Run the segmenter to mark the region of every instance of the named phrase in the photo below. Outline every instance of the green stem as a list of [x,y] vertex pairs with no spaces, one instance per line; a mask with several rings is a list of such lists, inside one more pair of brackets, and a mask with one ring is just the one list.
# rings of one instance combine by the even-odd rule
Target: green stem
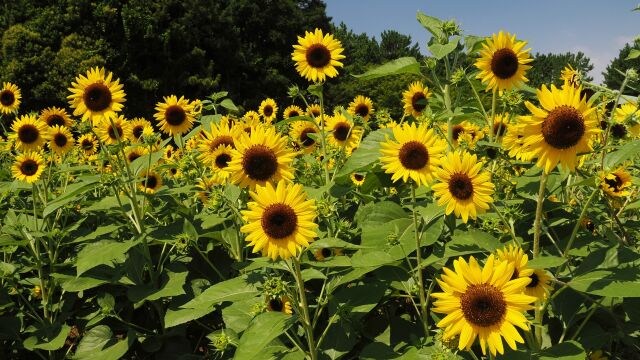
[[303,314],[303,326],[305,330],[309,353],[311,360],[317,360],[317,349],[311,324],[312,324],[309,314],[309,309],[305,292],[304,282],[302,278],[300,267],[300,261],[297,257],[293,257],[293,268],[292,275],[294,276],[298,290],[299,299]]
[[493,124],[495,121],[495,112],[496,108],[497,98],[498,91],[494,89],[492,97],[492,98],[491,119],[487,120],[489,132],[489,136],[490,142],[493,142]]
[[428,336],[428,325],[426,320],[428,315],[427,312],[427,306],[424,286],[424,282],[421,265],[421,253],[420,234],[418,226],[416,203],[416,190],[417,184],[413,181],[411,184],[412,212],[416,247],[416,268],[418,279],[418,291],[420,302],[420,306],[421,312],[420,316],[425,338]]
[[604,161],[606,153],[606,147],[610,133],[612,125],[613,118],[621,96],[628,82],[628,78],[626,75],[616,96],[614,106],[610,112],[609,118],[607,123],[607,127],[603,141],[603,147],[601,157],[601,169],[604,169]]
[[[534,229],[533,257],[534,259],[538,257],[540,252],[540,246],[541,224],[543,205],[546,185],[548,177],[548,175],[543,171],[540,178],[540,186],[537,201],[536,212],[535,216]],[[535,309],[535,321],[536,325],[535,330],[535,338],[539,348],[541,347],[542,341],[542,313],[540,307],[540,302],[536,300]]]
[[587,199],[583,207],[579,217],[573,229],[565,250],[563,252],[563,257],[567,258],[572,247],[576,237],[582,221],[586,214],[588,208],[593,199],[600,189],[596,187],[591,194]]
[[521,247],[521,244],[516,235],[513,228],[512,224],[507,220],[494,203],[490,204],[494,210],[498,215],[509,231],[511,236],[516,244]]
[[320,98],[319,96],[320,104],[320,123],[319,123],[321,143],[321,148],[323,156],[324,169],[325,179],[325,185],[330,182],[330,177],[328,165],[329,162],[327,157],[326,146],[326,141],[324,127],[324,107],[323,88],[320,93]]

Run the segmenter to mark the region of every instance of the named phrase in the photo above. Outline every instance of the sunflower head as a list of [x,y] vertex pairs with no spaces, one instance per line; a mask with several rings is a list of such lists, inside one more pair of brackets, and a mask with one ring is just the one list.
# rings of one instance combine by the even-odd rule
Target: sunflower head
[[504,353],[503,338],[511,349],[516,349],[516,342],[524,344],[524,340],[519,334],[516,327],[529,331],[529,322],[523,313],[533,308],[530,304],[537,299],[523,294],[525,287],[530,282],[530,278],[512,278],[514,265],[507,261],[496,261],[494,255],[490,255],[482,269],[473,256],[467,262],[461,257],[453,262],[453,269],[443,268],[444,273],[438,282],[443,292],[431,294],[435,299],[433,311],[447,315],[436,325],[444,329],[443,340],[459,337],[458,348],[461,350],[470,348],[478,338],[483,354],[486,354],[487,346],[492,355]]
[[119,143],[127,140],[127,134],[131,133],[129,120],[123,118],[125,117],[121,115],[113,119],[109,118],[98,121],[94,127],[95,133],[99,136],[99,140],[104,144],[110,145]]
[[314,258],[318,261],[323,261],[329,258],[336,256],[342,256],[343,254],[343,249],[341,248],[337,248],[323,247],[315,250],[313,253]]
[[540,300],[545,300],[549,295],[552,289],[551,282],[551,277],[545,270],[541,269],[533,269],[532,273],[528,275],[530,282],[526,287],[524,292],[526,295],[534,297]]
[[74,121],[70,118],[65,109],[60,108],[56,107],[48,107],[50,108],[43,109],[40,114],[39,120],[47,124],[51,128],[57,125],[67,127],[65,128],[70,128],[74,125]]
[[324,129],[330,133],[328,139],[330,144],[346,149],[351,149],[357,147],[360,141],[360,138],[363,132],[362,126],[354,126],[354,123],[350,120],[341,112],[337,112],[332,116],[325,116],[326,125]]
[[480,52],[480,58],[476,61],[475,65],[480,71],[477,78],[482,80],[486,85],[486,91],[496,90],[503,91],[521,87],[528,80],[525,76],[526,71],[532,67],[528,64],[533,61],[529,54],[530,49],[524,49],[527,43],[523,41],[517,41],[516,36],[501,31],[497,34],[494,34],[483,43],[483,48]]
[[139,176],[140,180],[138,187],[140,190],[146,193],[151,194],[155,193],[163,184],[162,177],[158,173],[151,171],[142,171]]
[[558,163],[572,171],[576,169],[577,155],[592,150],[591,144],[594,135],[600,132],[594,108],[581,96],[581,88],[576,88],[572,86],[565,86],[559,89],[552,85],[550,90],[544,85],[537,92],[537,96],[542,108],[537,107],[529,102],[524,103],[533,115],[527,116],[522,116],[518,119],[523,128],[524,144],[534,157],[538,157],[537,166],[543,168],[546,173],[551,172]]
[[313,135],[319,135],[320,132],[318,128],[314,123],[306,121],[297,121],[291,124],[291,129],[290,135],[294,143],[298,145],[300,149],[306,153],[310,153],[314,151],[317,147],[317,141],[313,137]]
[[8,137],[15,142],[16,149],[23,151],[34,151],[40,149],[50,137],[49,133],[49,129],[47,125],[32,115],[23,115],[12,123],[11,128],[14,132]]
[[419,125],[403,123],[403,125],[393,128],[394,139],[387,138],[386,142],[381,144],[381,155],[380,160],[386,173],[392,174],[392,180],[397,181],[401,179],[406,182],[410,179],[419,185],[428,184],[433,180],[437,166],[440,164],[440,159],[446,148],[446,144],[444,140],[438,138],[434,133],[432,129],[428,129],[424,124]]
[[407,115],[411,115],[417,118],[421,115],[423,111],[427,108],[429,99],[431,98],[432,94],[428,87],[425,86],[422,82],[416,81],[411,84],[407,90],[403,92],[403,99],[404,113]]
[[560,79],[564,82],[572,86],[576,87],[580,85],[580,73],[576,70],[569,64],[561,71],[561,74]]
[[322,110],[319,104],[310,104],[306,111],[306,115],[311,117],[314,118],[318,118],[321,116]]
[[28,183],[34,183],[39,179],[46,166],[44,161],[42,155],[36,152],[25,152],[17,155],[12,167],[12,174],[15,179],[25,181]]
[[117,113],[122,110],[126,95],[118,79],[114,80],[111,72],[106,72],[104,68],[100,68],[96,67],[87,71],[86,76],[82,75],[78,75],[69,90],[72,94],[67,97],[70,105],[74,110],[73,115],[78,116],[82,116],[82,121],[91,120],[94,122],[101,121],[110,118],[115,118]]
[[364,174],[356,173],[352,173],[350,176],[351,179],[354,185],[359,187],[360,186],[365,183],[365,176]]
[[264,186],[257,186],[250,194],[253,201],[247,204],[248,209],[241,212],[246,225],[241,228],[241,232],[247,234],[245,239],[253,248],[252,252],[262,251],[262,254],[275,260],[279,258],[287,259],[298,254],[304,248],[314,241],[318,225],[314,222],[317,215],[314,199],[309,200],[301,185],[297,184],[288,184],[285,180],[280,180],[275,187],[269,183]]
[[623,168],[619,168],[613,171],[600,174],[600,185],[604,192],[608,195],[614,197],[625,197],[631,194],[629,190],[632,184],[632,179],[630,174]]
[[261,102],[258,112],[263,119],[265,123],[270,124],[277,118],[278,107],[275,101],[271,98],[267,98]]
[[483,163],[478,161],[476,154],[472,155],[465,151],[463,152],[452,152],[448,153],[441,163],[441,168],[437,170],[438,183],[432,186],[438,205],[445,207],[445,213],[448,214],[454,213],[456,217],[462,217],[463,222],[467,222],[469,217],[476,219],[478,213],[483,213],[489,208],[489,204],[493,202],[492,195],[494,191],[494,185],[491,181],[489,172],[481,171]]
[[57,154],[64,154],[71,150],[74,144],[74,140],[73,136],[67,127],[58,125],[54,125],[50,130],[49,148]]
[[273,297],[268,297],[266,305],[268,311],[277,312],[281,312],[288,315],[292,315],[293,313],[292,305],[290,299],[286,296],[277,296]]
[[304,115],[304,111],[298,106],[294,105],[291,105],[284,110],[283,117],[284,119],[288,119],[290,118]]
[[293,45],[294,50],[291,57],[296,64],[296,69],[300,75],[312,82],[320,82],[325,81],[327,77],[332,78],[338,75],[337,67],[342,67],[343,63],[339,61],[344,59],[342,44],[330,34],[325,34],[318,28],[313,32],[306,32],[304,37],[298,36],[298,44]]
[[92,133],[88,133],[83,135],[79,137],[77,141],[77,145],[82,153],[86,156],[90,156],[95,154],[97,150],[98,145],[98,141]]
[[152,124],[147,120],[143,118],[135,118],[130,121],[130,126],[129,133],[125,136],[133,143],[142,143],[145,135],[145,128],[150,127],[148,128],[152,129]]
[[374,112],[373,103],[371,99],[362,95],[358,95],[349,105],[348,110],[349,113],[354,116],[359,116],[366,122],[368,122],[371,116]]
[[497,259],[500,261],[507,261],[513,263],[514,269],[512,280],[520,277],[528,277],[533,273],[533,269],[527,268],[528,259],[528,255],[519,247],[511,244],[501,249],[497,249]]
[[0,90],[0,114],[8,114],[13,113],[18,111],[21,101],[21,92],[19,88],[14,84],[7,82],[5,82]]
[[161,131],[171,136],[186,134],[188,131],[192,129],[195,115],[193,103],[183,97],[178,98],[174,94],[163,98],[165,102],[161,102],[156,105],[154,117],[158,122]]

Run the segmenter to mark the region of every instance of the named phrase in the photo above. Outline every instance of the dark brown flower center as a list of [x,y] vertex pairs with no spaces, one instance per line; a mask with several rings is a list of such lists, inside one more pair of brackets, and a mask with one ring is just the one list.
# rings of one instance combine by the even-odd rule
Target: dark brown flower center
[[507,127],[505,123],[503,122],[495,122],[493,128],[493,134],[496,136],[501,137],[506,133]]
[[519,64],[518,58],[514,51],[508,48],[504,48],[499,50],[494,53],[491,62],[491,70],[498,78],[503,79],[509,79],[517,72]]
[[140,125],[133,126],[132,133],[135,139],[141,139],[141,138],[143,134],[144,126]]
[[534,272],[529,276],[531,280],[529,284],[525,287],[530,288],[534,288],[539,284],[540,280],[537,274]]
[[335,138],[339,141],[343,141],[347,140],[351,128],[349,123],[344,122],[340,122],[335,125],[333,129],[333,134]]
[[459,125],[454,125],[452,129],[452,138],[457,141],[461,133],[462,134],[464,132],[464,128],[463,126],[458,124]]
[[364,180],[365,179],[364,175],[358,174],[354,174],[354,179],[359,182]]
[[20,170],[23,175],[30,176],[35,175],[38,170],[38,164],[35,160],[29,159],[25,160],[24,160],[20,166]]
[[270,105],[266,105],[263,109],[263,113],[265,117],[270,117],[273,113],[273,107]]
[[107,86],[101,83],[95,83],[90,85],[85,89],[83,97],[84,102],[87,108],[92,111],[97,112],[103,111],[109,107],[112,101],[112,96],[111,92]]
[[222,135],[217,137],[211,142],[210,147],[211,151],[212,151],[216,150],[219,146],[223,145],[226,146],[230,146],[231,148],[235,148],[235,146],[234,141],[232,137],[227,135]]
[[83,150],[88,151],[93,149],[94,144],[91,140],[87,139],[85,139],[81,142],[81,146]]
[[285,306],[283,302],[278,298],[273,298],[269,300],[268,304],[268,308],[270,311],[281,312],[283,311]]
[[[121,125],[119,124],[115,124],[113,125],[109,124],[108,127],[108,135],[110,139],[115,140],[122,139],[123,135],[123,131]],[[115,125],[115,129],[114,130],[114,125]]]
[[300,116],[299,112],[296,110],[290,110],[288,114],[288,117],[295,117]]
[[185,111],[181,106],[177,105],[170,105],[165,111],[165,116],[166,122],[172,126],[178,126],[184,123],[187,119],[187,115]]
[[61,133],[56,133],[54,136],[53,140],[55,144],[59,147],[63,147],[68,143],[68,139],[67,136]]
[[264,211],[261,221],[261,225],[264,232],[270,237],[276,239],[283,239],[291,235],[295,232],[297,225],[297,216],[294,210],[288,205],[280,203],[269,205]]
[[333,254],[333,252],[331,248],[322,248],[321,250],[321,254],[323,258],[331,257]]
[[29,144],[33,143],[38,140],[40,136],[40,132],[36,126],[28,124],[20,127],[18,131],[18,138],[22,143]]
[[487,284],[481,284],[477,285],[470,285],[460,299],[461,308],[464,316],[467,321],[477,326],[484,327],[488,327],[499,324],[505,317],[507,310],[507,305],[502,292],[494,286]]
[[155,189],[158,184],[158,179],[155,175],[151,174],[149,174],[147,178],[143,182],[145,187],[149,189]]
[[369,107],[365,104],[359,104],[355,109],[354,113],[364,118],[365,117],[369,115]]
[[300,141],[304,147],[308,147],[311,146],[315,144],[315,140],[307,135],[310,134],[315,134],[316,132],[314,128],[306,128],[301,132],[300,137]]
[[624,124],[615,124],[611,126],[611,133],[613,137],[617,139],[621,139],[625,137],[627,134],[627,130]]
[[278,161],[275,153],[269,147],[262,145],[254,145],[246,151],[243,157],[242,166],[244,171],[250,179],[257,181],[267,181],[276,173],[278,166]]
[[8,90],[3,90],[0,94],[0,103],[4,106],[10,106],[14,104],[15,100],[15,95],[12,91]]
[[141,157],[141,156],[138,152],[134,151],[130,153],[129,153],[127,157],[130,163],[137,159]]
[[427,100],[425,95],[421,90],[420,92],[416,92],[412,97],[411,102],[413,109],[418,112],[422,112],[426,107],[427,105]]
[[456,199],[461,200],[466,200],[470,198],[473,194],[473,185],[471,180],[467,174],[461,173],[455,173],[450,177],[448,184],[449,191]]
[[221,154],[219,154],[215,159],[215,163],[218,168],[225,168],[228,166],[228,162],[231,160],[231,156],[229,154],[223,153]]
[[316,68],[322,68],[326,66],[330,63],[331,58],[331,54],[329,50],[325,45],[319,44],[314,44],[307,49],[306,54],[306,58],[307,62],[311,67]]
[[313,109],[312,108],[311,113],[314,117],[318,117],[322,114],[321,113],[319,109]]
[[53,114],[53,115],[48,116],[45,121],[46,122],[48,126],[52,127],[57,126],[62,126],[66,125],[65,119],[61,116],[57,114]]
[[618,175],[614,174],[613,173],[614,177],[613,179],[607,178],[605,179],[605,183],[612,189],[616,192],[620,191],[620,187],[624,184],[622,180]]
[[401,163],[406,169],[416,170],[424,168],[427,164],[429,160],[429,154],[428,150],[424,144],[418,141],[411,141],[402,145],[399,151],[399,155],[398,156]]
[[585,127],[584,120],[581,114],[573,106],[562,105],[554,109],[548,114],[541,127],[543,137],[548,144],[557,149],[566,149],[575,146],[581,139],[585,132]]

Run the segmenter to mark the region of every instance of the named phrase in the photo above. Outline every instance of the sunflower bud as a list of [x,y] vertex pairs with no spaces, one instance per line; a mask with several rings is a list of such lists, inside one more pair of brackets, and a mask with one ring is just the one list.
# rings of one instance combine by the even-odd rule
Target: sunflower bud
[[632,68],[628,68],[630,69],[627,69],[626,74],[627,79],[631,81],[637,81],[639,76],[637,70]]

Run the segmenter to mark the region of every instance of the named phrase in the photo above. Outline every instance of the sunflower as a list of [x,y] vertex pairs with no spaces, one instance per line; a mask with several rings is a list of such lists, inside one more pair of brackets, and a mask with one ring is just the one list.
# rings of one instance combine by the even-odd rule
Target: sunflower
[[271,297],[267,299],[266,307],[268,311],[275,312],[281,312],[288,315],[292,315],[293,313],[292,306],[291,302],[289,298],[285,296],[278,297]]
[[403,125],[393,128],[394,140],[387,138],[386,142],[382,143],[380,151],[382,155],[380,159],[386,172],[392,174],[392,180],[397,182],[400,178],[406,183],[410,178],[419,185],[426,184],[432,181],[436,168],[440,163],[440,159],[446,147],[446,142],[438,138],[434,133],[432,129],[428,129],[425,125],[419,125],[403,123]]
[[306,111],[307,116],[309,116],[313,118],[318,118],[321,116],[322,110],[319,104],[313,104],[309,105]]
[[521,87],[524,82],[529,82],[524,73],[532,67],[528,64],[533,61],[529,54],[530,49],[523,50],[527,43],[524,41],[516,41],[516,36],[500,31],[497,35],[494,34],[483,43],[483,48],[480,52],[480,58],[476,61],[475,66],[481,71],[476,77],[487,84],[486,91],[495,90],[502,91]]
[[522,161],[530,161],[533,157],[533,155],[529,149],[529,147],[525,145],[525,142],[523,126],[519,124],[509,124],[506,133],[502,140],[502,147],[508,151],[509,156]]
[[258,112],[263,119],[265,123],[271,124],[275,118],[276,120],[278,108],[276,102],[271,98],[267,98],[261,102],[259,107]]
[[23,115],[12,123],[11,128],[14,132],[9,135],[9,139],[14,140],[16,149],[22,151],[31,151],[40,149],[49,138],[49,130],[45,122],[39,121],[34,115]]
[[317,215],[314,199],[307,199],[307,195],[304,191],[302,185],[296,184],[288,184],[285,180],[280,180],[275,188],[271,183],[266,183],[266,186],[257,186],[255,191],[251,191],[250,195],[253,200],[247,204],[249,210],[242,210],[242,216],[247,225],[241,226],[241,232],[247,234],[245,239],[253,248],[252,253],[262,251],[263,256],[267,256],[275,260],[279,258],[287,259],[298,254],[304,247],[308,247],[310,242],[315,241],[317,225],[314,221]]
[[156,192],[162,185],[162,177],[158,174],[152,171],[142,171],[139,175],[141,179],[138,185],[139,189],[145,193],[152,194]]
[[640,137],[640,109],[637,104],[630,102],[624,104],[615,110],[614,118],[618,124],[629,124],[629,132],[635,137]]
[[78,138],[77,145],[85,156],[90,156],[95,154],[97,150],[98,145],[98,141],[92,133],[88,133],[83,135]]
[[363,132],[362,128],[358,126],[354,126],[353,122],[345,117],[342,113],[338,112],[332,116],[326,116],[325,118],[326,124],[324,129],[330,133],[328,139],[330,143],[345,149],[350,149],[355,147],[359,144],[361,136]]
[[129,133],[126,134],[126,137],[133,143],[140,143],[142,142],[145,130],[148,127],[152,129],[152,124],[147,120],[143,118],[135,118],[130,121],[130,126]]
[[53,151],[58,154],[64,154],[71,150],[74,144],[74,140],[73,136],[67,127],[58,125],[56,125],[51,128],[50,133],[49,148]]
[[530,296],[534,297],[540,300],[544,300],[548,297],[550,292],[552,288],[550,284],[551,278],[544,269],[534,269],[532,274],[528,276],[531,281],[525,288],[524,294]]
[[561,74],[560,78],[563,82],[567,83],[572,86],[577,87],[580,85],[580,75],[578,71],[576,70],[569,64],[569,65],[565,66],[561,72]]
[[605,173],[601,173],[600,178],[600,185],[604,192],[609,195],[613,197],[625,197],[630,195],[629,188],[632,184],[632,179],[630,174],[622,168],[619,168],[611,172]]
[[173,145],[167,144],[164,149],[163,158],[165,160],[171,162],[176,160],[178,156],[180,150],[176,150]]
[[243,129],[237,126],[232,126],[227,122],[220,122],[220,124],[211,123],[211,131],[202,130],[202,136],[199,140],[197,148],[200,153],[199,158],[203,163],[215,166],[216,158],[219,154],[217,151],[219,147],[229,147],[231,150],[236,148],[236,142],[241,136]]
[[4,82],[3,87],[0,91],[0,113],[8,114],[16,112],[19,108],[21,97],[21,92],[19,88],[14,84],[8,82]]
[[319,136],[320,131],[316,125],[311,122],[305,121],[297,121],[291,124],[292,129],[290,135],[293,141],[306,153],[310,153],[314,151],[318,145],[316,140],[309,136],[309,134],[314,134]]
[[367,123],[371,116],[374,112],[373,104],[372,100],[368,97],[363,96],[359,95],[349,104],[348,111],[349,113],[354,116],[356,115],[361,117]]
[[501,114],[496,114],[493,123],[492,131],[494,138],[499,141],[503,138],[506,133],[510,123],[510,116],[508,112]]
[[514,267],[513,275],[511,279],[521,278],[524,277],[528,277],[533,274],[534,270],[527,267],[528,261],[528,255],[520,247],[510,244],[502,249],[497,249],[497,259],[500,261],[506,261],[511,263]]
[[595,109],[586,102],[585,98],[580,96],[581,88],[575,88],[571,86],[565,86],[559,89],[552,85],[550,91],[544,84],[541,89],[537,91],[537,96],[542,106],[542,110],[529,102],[524,103],[533,115],[520,117],[520,122],[523,126],[524,143],[532,153],[534,157],[538,157],[537,166],[543,168],[546,173],[550,173],[558,163],[572,171],[576,168],[577,154],[592,151],[591,142],[592,137],[599,132],[598,123],[595,113]]
[[42,156],[39,153],[30,151],[17,155],[13,164],[12,171],[13,177],[18,180],[22,180],[28,183],[33,183],[39,179],[46,166]]
[[156,104],[154,117],[159,123],[160,130],[166,134],[173,136],[180,134],[184,134],[190,130],[193,126],[194,119],[193,104],[182,96],[179,98],[173,95],[163,97],[164,102],[160,102]]
[[244,133],[236,143],[236,148],[232,152],[232,159],[228,165],[228,170],[231,174],[231,181],[243,187],[248,187],[252,189],[257,185],[263,186],[269,182],[276,182],[282,179],[291,180],[294,178],[290,164],[295,155],[286,146],[287,140],[279,134],[272,128],[257,128],[249,135]]
[[417,118],[419,116],[420,116],[428,104],[428,101],[432,95],[429,89],[420,81],[417,81],[410,84],[409,88],[405,91],[403,93],[404,112],[407,116],[411,115]]
[[481,172],[483,163],[477,161],[477,155],[472,155],[465,151],[463,152],[450,152],[442,159],[441,168],[437,170],[438,183],[432,186],[437,202],[439,206],[446,206],[445,212],[447,215],[454,212],[456,217],[461,217],[465,224],[470,216],[474,221],[477,217],[477,213],[484,213],[489,207],[489,203],[493,202],[492,195],[494,191],[494,185],[491,181],[489,173],[485,171]]
[[365,183],[365,175],[358,173],[352,173],[350,176],[350,178],[355,186],[359,187],[360,186]]
[[218,177],[218,182],[222,182],[228,178],[231,173],[229,170],[229,164],[232,159],[233,153],[233,148],[227,145],[222,145],[217,147],[215,151],[210,154],[209,157],[212,160],[208,163],[211,167],[215,176]]
[[140,146],[128,146],[124,149],[125,153],[125,157],[128,163],[132,163],[132,162],[146,154],[147,152],[144,147]]
[[74,121],[70,118],[65,109],[60,108],[56,107],[48,107],[50,108],[43,109],[40,114],[39,120],[47,124],[51,128],[57,125],[67,127],[65,128],[70,128],[74,125]]
[[217,177],[213,176],[213,177],[202,178],[198,180],[195,186],[198,190],[196,193],[197,196],[201,201],[204,205],[208,205],[211,199],[210,195],[216,185],[220,185]]
[[117,113],[122,110],[126,95],[118,79],[112,81],[113,75],[111,72],[106,72],[104,68],[95,68],[88,70],[86,76],[78,75],[69,90],[73,93],[68,96],[70,106],[74,109],[73,115],[78,116],[82,116],[82,121],[91,120],[95,122],[110,118],[115,118]]
[[330,34],[323,35],[322,30],[316,28],[314,32],[305,32],[305,37],[298,36],[298,44],[293,45],[294,50],[292,54],[292,58],[295,62],[298,73],[309,81],[316,82],[323,82],[328,77],[332,78],[338,75],[337,67],[342,67],[343,63],[338,60],[344,59],[342,44]]
[[253,123],[259,123],[260,117],[260,113],[259,115],[256,111],[250,110],[251,111],[247,111],[243,116],[243,119],[248,120]]
[[294,105],[291,105],[284,110],[283,117],[284,119],[288,119],[293,117],[302,116],[304,113],[302,109],[298,106]]
[[97,135],[102,143],[110,145],[112,144],[116,144],[119,142],[126,141],[126,134],[130,133],[130,124],[125,118],[121,115],[113,119],[105,119],[98,121],[94,127],[94,130]]
[[486,347],[495,357],[496,353],[504,354],[503,338],[511,349],[516,349],[516,342],[525,343],[515,327],[528,331],[528,320],[522,313],[533,308],[530,304],[537,298],[523,294],[526,285],[530,282],[529,278],[512,278],[514,267],[512,263],[506,261],[496,262],[494,255],[490,255],[482,269],[474,257],[470,257],[468,264],[462,257],[453,261],[454,271],[443,267],[443,274],[438,282],[443,292],[434,293],[434,312],[447,315],[436,325],[444,330],[443,338],[447,340],[459,336],[458,348],[469,350],[478,337],[483,354],[486,354]]
[[336,256],[342,256],[343,254],[343,249],[339,248],[335,248],[323,247],[316,250],[315,250],[313,254],[315,259],[318,261],[323,261],[327,259],[328,258]]

